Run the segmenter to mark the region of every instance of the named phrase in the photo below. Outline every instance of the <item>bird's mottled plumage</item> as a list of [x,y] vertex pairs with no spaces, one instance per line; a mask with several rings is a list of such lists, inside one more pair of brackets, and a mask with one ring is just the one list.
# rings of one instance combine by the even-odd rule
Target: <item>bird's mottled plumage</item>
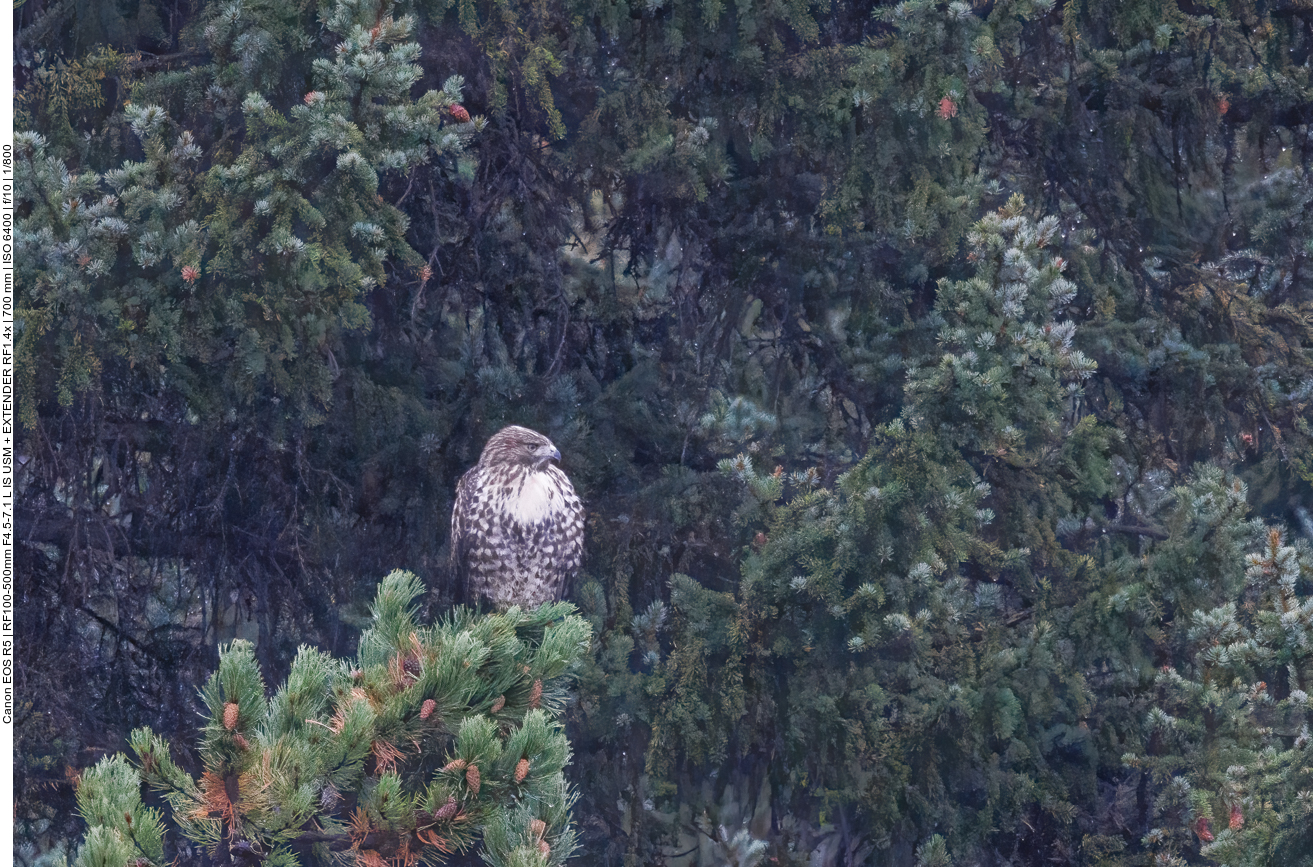
[[476,466],[465,473],[458,485],[451,526],[451,563],[453,572],[469,600],[487,599],[499,611],[514,605],[529,607],[560,599],[580,565],[583,547],[583,508],[569,480],[556,463],[561,455],[548,438],[527,428],[510,425],[489,439]]

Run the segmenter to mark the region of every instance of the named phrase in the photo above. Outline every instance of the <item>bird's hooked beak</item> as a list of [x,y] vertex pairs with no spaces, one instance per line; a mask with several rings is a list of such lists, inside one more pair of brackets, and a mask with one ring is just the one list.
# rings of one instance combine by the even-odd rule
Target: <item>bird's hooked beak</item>
[[561,455],[558,449],[549,444],[541,447],[535,452],[535,459],[534,466],[536,470],[541,471],[554,461],[559,462],[561,459]]

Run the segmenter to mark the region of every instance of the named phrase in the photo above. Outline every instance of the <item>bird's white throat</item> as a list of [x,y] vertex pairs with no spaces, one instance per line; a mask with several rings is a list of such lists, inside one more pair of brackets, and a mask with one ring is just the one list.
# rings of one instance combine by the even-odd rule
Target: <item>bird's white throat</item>
[[550,470],[541,472],[529,472],[524,475],[518,489],[513,489],[507,503],[507,509],[516,522],[523,524],[535,523],[542,520],[559,508],[557,486],[550,477]]

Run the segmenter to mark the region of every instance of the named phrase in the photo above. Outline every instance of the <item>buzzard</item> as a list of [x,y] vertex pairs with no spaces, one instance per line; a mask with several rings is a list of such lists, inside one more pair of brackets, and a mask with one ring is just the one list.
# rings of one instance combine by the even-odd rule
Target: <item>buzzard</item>
[[498,611],[514,606],[531,607],[561,598],[580,564],[583,546],[583,508],[569,479],[556,464],[561,454],[547,437],[524,427],[508,426],[489,439],[476,466],[465,473],[458,484],[452,516],[450,553],[452,573],[469,603],[486,598]]

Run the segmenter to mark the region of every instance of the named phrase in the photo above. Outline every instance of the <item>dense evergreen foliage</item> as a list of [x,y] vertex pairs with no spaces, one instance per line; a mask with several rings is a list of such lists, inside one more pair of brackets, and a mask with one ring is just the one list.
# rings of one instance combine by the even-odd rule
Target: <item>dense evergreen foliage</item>
[[[588,508],[588,552],[571,599],[594,630],[566,715],[580,864],[1299,865],[1313,857],[1309,692],[1313,692],[1313,11],[1298,2],[855,2],[311,0],[27,0],[15,9],[17,72],[20,663],[16,795],[24,859],[75,857],[78,841],[162,865],[166,849],[114,850],[120,812],[141,826],[221,764],[272,753],[346,688],[335,662],[370,644],[376,576],[405,568],[424,582],[423,616],[454,626],[444,565],[454,484],[494,430],[518,422],[550,435]],[[139,773],[119,758],[131,740],[142,770],[165,768],[179,789],[99,816],[92,796]],[[291,789],[249,822],[266,856],[317,820]],[[291,721],[262,684],[310,679],[322,704]],[[248,756],[222,720],[230,689],[251,707]],[[260,858],[211,844],[166,853],[198,862]],[[385,739],[416,733],[400,710]],[[323,757],[283,751],[302,771]],[[494,828],[487,851],[518,846]]]
[[[167,744],[147,727],[133,731],[130,740],[138,762],[130,766],[121,753],[98,762],[77,784],[78,808],[90,827],[77,859],[79,866],[168,862],[174,851],[189,856],[191,846],[206,848],[215,861],[263,862],[287,867],[330,860],[354,864],[439,863],[481,841],[485,859],[492,865],[562,865],[573,850],[575,833],[568,820],[573,797],[561,772],[570,752],[558,718],[567,694],[558,682],[588,647],[588,626],[562,603],[472,618],[464,608],[432,628],[417,624],[412,603],[426,592],[416,576],[396,571],[383,580],[355,660],[337,661],[310,647],[300,648],[284,685],[269,700],[250,643],[238,640],[221,648],[219,669],[202,688],[206,720],[201,751],[205,770],[197,782],[176,765]],[[165,810],[147,809],[140,796],[143,783],[160,793]],[[183,840],[169,840],[167,826],[177,827]]]

